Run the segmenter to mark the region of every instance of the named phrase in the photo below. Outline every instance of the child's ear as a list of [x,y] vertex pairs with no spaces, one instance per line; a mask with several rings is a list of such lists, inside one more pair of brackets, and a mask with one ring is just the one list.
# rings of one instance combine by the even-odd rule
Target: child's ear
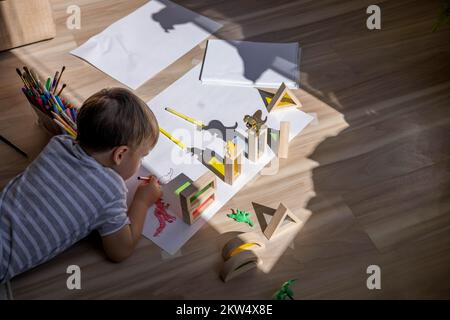
[[129,147],[127,146],[120,146],[115,148],[114,149],[112,155],[112,159],[115,165],[120,165],[124,158],[125,154],[129,151]]

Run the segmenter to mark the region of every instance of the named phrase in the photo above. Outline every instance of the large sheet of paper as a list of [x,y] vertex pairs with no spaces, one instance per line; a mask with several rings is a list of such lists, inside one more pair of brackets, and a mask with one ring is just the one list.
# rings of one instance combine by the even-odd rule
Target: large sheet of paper
[[298,88],[300,80],[299,64],[301,51],[298,43],[277,43],[219,40],[209,40],[207,46],[202,68],[201,77],[202,83],[208,84],[246,86],[250,86],[272,88],[278,88],[283,81],[290,88]]
[[[225,127],[235,128],[238,133],[237,143],[240,147],[245,148],[245,126],[243,119],[246,114],[252,115],[256,110],[263,110],[263,119],[267,116],[267,124],[269,128],[279,129],[280,121],[287,121],[291,123],[290,139],[294,138],[314,117],[296,109],[277,112],[269,115],[266,110],[264,103],[258,90],[250,87],[210,86],[203,85],[199,79],[200,66],[196,66],[164,91],[147,103],[157,118],[160,126],[187,145],[195,148],[215,151],[219,156],[223,156],[224,142],[220,133]],[[178,217],[176,221],[168,224],[163,232],[155,237],[154,233],[159,224],[154,214],[154,207],[150,208],[148,212],[143,232],[144,236],[150,239],[167,252],[173,254],[181,248],[183,244],[235,194],[259,172],[275,156],[270,147],[258,162],[254,163],[243,157],[242,174],[232,186],[228,185],[218,177],[217,200],[201,214],[201,218],[191,225],[185,224],[180,217],[181,211],[178,197],[166,187],[179,175],[183,174],[194,181],[208,170],[196,156],[184,151],[163,135],[160,135],[157,145],[143,161],[141,175],[149,172],[168,184],[163,187],[164,195],[163,200],[170,204],[167,212]],[[166,111],[164,107],[170,107],[189,116],[202,121],[207,125],[206,130],[197,130],[194,125]],[[136,178],[131,178],[129,188],[131,197],[136,184]]]
[[210,35],[219,29],[222,25],[167,0],[152,0],[127,16],[114,23],[99,34],[95,35],[82,45],[71,52],[132,89],[136,89],[149,79],[181,57]]

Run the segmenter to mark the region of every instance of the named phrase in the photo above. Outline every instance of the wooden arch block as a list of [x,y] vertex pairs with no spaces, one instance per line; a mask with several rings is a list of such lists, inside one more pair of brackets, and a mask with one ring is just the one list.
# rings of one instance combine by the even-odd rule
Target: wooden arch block
[[257,233],[253,232],[248,232],[246,233],[242,233],[233,238],[224,245],[222,252],[222,256],[225,261],[245,250],[255,250],[264,249],[265,247],[264,239]]
[[220,276],[223,281],[226,282],[254,268],[259,264],[262,263],[258,257],[253,251],[249,250],[245,250],[235,255],[229,259],[225,262],[221,271]]

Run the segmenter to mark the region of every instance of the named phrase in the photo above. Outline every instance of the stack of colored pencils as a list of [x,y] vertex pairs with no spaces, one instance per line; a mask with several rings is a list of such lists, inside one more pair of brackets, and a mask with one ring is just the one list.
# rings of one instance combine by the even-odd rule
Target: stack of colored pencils
[[25,66],[23,68],[23,72],[17,68],[16,71],[24,83],[23,92],[32,106],[41,112],[42,112],[58,125],[62,130],[64,132],[76,139],[77,129],[76,125],[77,113],[77,109],[68,101],[60,96],[62,92],[66,87],[66,84],[62,84],[58,92],[58,88],[62,75],[65,69],[63,65],[61,72],[56,71],[53,80],[49,77],[43,85],[37,73],[32,69]]

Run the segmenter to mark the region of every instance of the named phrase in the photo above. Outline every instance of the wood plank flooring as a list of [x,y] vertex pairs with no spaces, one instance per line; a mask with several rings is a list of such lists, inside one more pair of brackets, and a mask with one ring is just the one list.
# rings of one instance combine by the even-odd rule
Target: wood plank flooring
[[[387,0],[375,2],[381,7],[382,30],[370,31],[366,28],[366,6],[376,3],[366,0],[275,1],[267,0],[176,0],[180,4],[224,24],[214,36],[218,38],[281,42],[299,41],[302,47],[301,88],[296,91],[306,110],[318,118],[290,144],[289,158],[280,161],[277,175],[263,175],[248,185],[223,207],[182,249],[180,255],[166,257],[152,241],[142,238],[133,257],[119,265],[105,261],[97,235],[92,235],[51,261],[15,278],[11,283],[15,299],[97,299],[120,298],[177,299],[269,299],[282,283],[291,277],[300,279],[293,287],[296,299],[450,299],[450,96],[450,25],[434,33],[432,28],[443,1]],[[23,170],[45,145],[50,137],[35,124],[35,119],[22,94],[15,68],[24,65],[32,66],[42,74],[50,74],[66,64],[65,77],[71,98],[80,103],[91,94],[104,87],[122,85],[67,52],[147,1],[143,0],[51,0],[58,33],[55,39],[0,53],[0,133],[18,145],[30,155],[28,161],[4,144],[0,144],[0,188]],[[223,243],[237,232],[248,231],[248,227],[229,220],[225,215],[231,207],[253,211],[260,206],[277,207],[280,200],[306,222],[297,233],[273,243],[271,249],[261,255],[265,263],[261,269],[225,284],[218,277],[222,261],[220,254]],[[201,43],[135,92],[147,102],[202,60],[205,43]],[[66,267],[71,264],[80,265],[82,272],[82,290],[69,291],[66,287]],[[366,267],[372,264],[380,265],[382,274],[382,290],[366,289]],[[65,25],[68,4],[79,4],[82,14],[81,30],[68,30]],[[260,231],[260,222],[255,218],[255,231]]]

